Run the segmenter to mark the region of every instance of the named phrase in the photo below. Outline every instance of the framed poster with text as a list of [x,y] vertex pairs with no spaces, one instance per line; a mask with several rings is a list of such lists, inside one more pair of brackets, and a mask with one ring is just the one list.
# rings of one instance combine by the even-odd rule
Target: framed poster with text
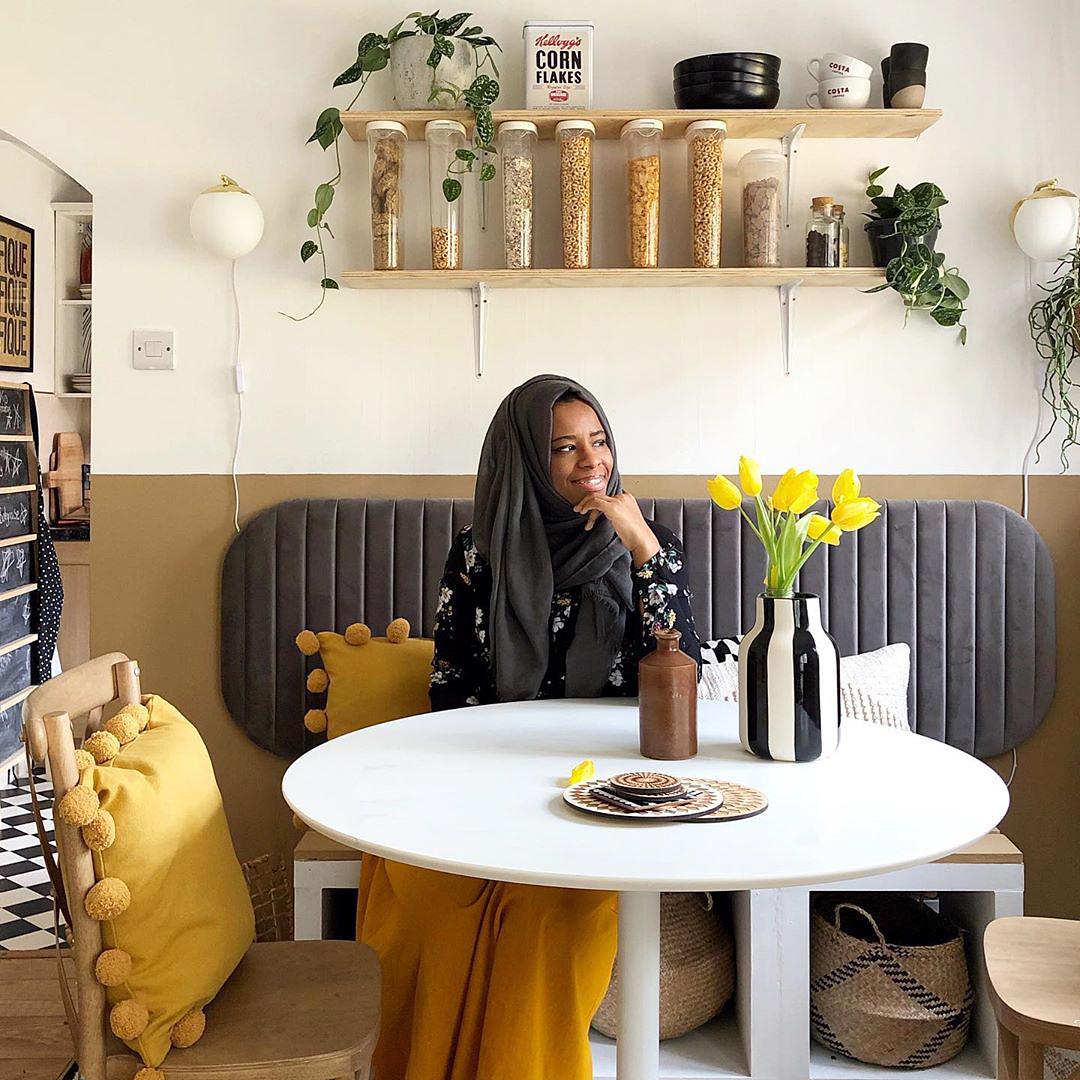
[[0,215],[0,369],[27,372],[33,371],[34,248],[34,230]]

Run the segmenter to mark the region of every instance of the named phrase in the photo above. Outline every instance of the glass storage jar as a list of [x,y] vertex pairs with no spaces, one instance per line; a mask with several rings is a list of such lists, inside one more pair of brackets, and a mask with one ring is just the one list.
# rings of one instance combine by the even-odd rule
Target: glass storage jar
[[806,267],[835,267],[839,265],[839,225],[833,214],[833,200],[831,196],[813,197],[806,233]]
[[373,266],[375,270],[401,269],[404,265],[402,228],[401,224],[404,151],[408,136],[405,126],[395,121],[371,121],[366,126],[369,158],[372,246]]
[[[457,151],[465,147],[466,129],[460,122],[447,119],[429,121],[424,128],[428,152],[431,223],[431,246],[432,268],[438,270],[462,269],[462,199],[460,193],[460,181],[449,168],[457,158]],[[447,200],[444,184],[448,177],[459,185],[459,193],[455,198]]]
[[742,198],[744,264],[749,267],[773,267],[781,265],[781,240],[783,228],[786,160],[783,154],[777,151],[761,149],[746,153],[738,166]]
[[691,226],[691,239],[693,266],[703,268],[718,268],[721,264],[723,171],[724,146],[727,126],[723,120],[702,120],[691,123],[686,130],[688,157],[689,202]]
[[503,197],[504,263],[508,269],[530,269],[533,265],[533,252],[534,156],[537,137],[537,125],[528,121],[508,121],[501,124],[498,131],[498,145],[501,166]]
[[555,129],[559,149],[561,215],[564,268],[588,268],[591,263],[591,205],[593,145],[595,137],[595,126],[588,120],[573,119],[559,122]]
[[658,266],[660,221],[660,147],[664,127],[662,121],[650,118],[634,119],[623,126],[620,136],[626,155],[627,171],[627,216],[630,265],[637,268],[652,268]]
[[849,266],[849,251],[850,231],[845,219],[845,212],[843,204],[833,204],[833,216],[836,220],[838,228],[838,257],[836,265],[841,268]]

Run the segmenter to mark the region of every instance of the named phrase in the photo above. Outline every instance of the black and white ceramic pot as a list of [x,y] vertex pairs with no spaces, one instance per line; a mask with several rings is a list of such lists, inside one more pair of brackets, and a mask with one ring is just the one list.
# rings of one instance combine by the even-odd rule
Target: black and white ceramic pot
[[818,596],[798,593],[788,599],[757,595],[755,626],[742,638],[739,653],[739,693],[740,739],[744,749],[762,758],[803,763],[829,756],[836,750],[839,739],[839,655],[835,641],[823,627]]

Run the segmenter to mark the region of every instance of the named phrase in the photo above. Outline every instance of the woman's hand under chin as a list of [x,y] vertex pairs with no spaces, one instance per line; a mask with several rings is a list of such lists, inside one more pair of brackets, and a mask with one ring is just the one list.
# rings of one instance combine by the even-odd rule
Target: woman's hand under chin
[[603,515],[610,521],[620,540],[630,553],[634,567],[638,568],[660,551],[660,545],[655,535],[645,520],[636,499],[630,493],[624,492],[620,495],[590,494],[573,507],[578,514],[587,515],[585,530],[591,530],[599,516]]

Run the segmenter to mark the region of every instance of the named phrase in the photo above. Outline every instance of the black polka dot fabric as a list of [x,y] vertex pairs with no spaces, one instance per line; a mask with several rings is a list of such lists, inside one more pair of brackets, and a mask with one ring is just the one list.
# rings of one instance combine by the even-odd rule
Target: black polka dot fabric
[[[37,549],[38,577],[38,589],[35,594],[35,620],[38,639],[31,649],[31,676],[34,684],[44,683],[52,676],[52,664],[59,630],[64,598],[62,581],[56,552],[47,521],[39,467],[36,479],[39,512]],[[32,388],[29,395],[32,430],[35,445],[40,455],[37,414],[34,394]]]

